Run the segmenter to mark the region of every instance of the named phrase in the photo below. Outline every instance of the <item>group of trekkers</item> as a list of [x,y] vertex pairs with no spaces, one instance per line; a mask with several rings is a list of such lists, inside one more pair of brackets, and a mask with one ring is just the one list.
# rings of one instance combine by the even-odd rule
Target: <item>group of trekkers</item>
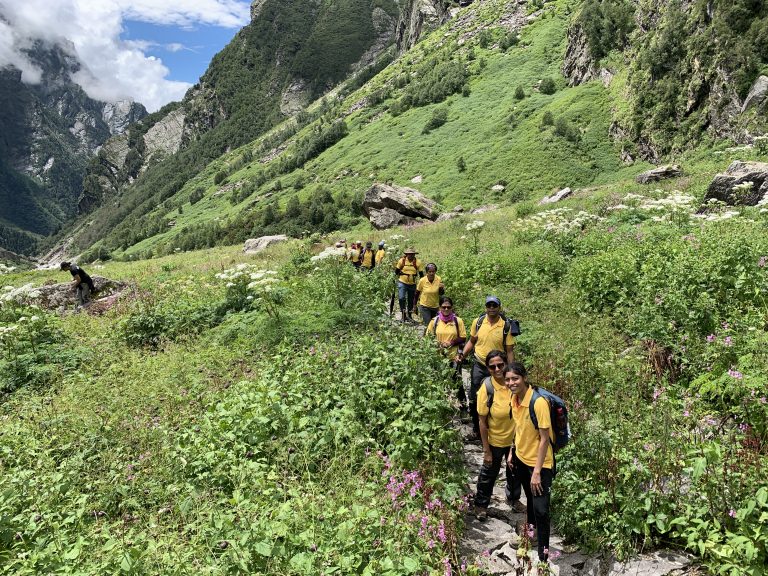
[[380,241],[377,251],[373,249],[371,241],[366,242],[364,246],[362,241],[353,242],[348,249],[345,241],[340,241],[340,246],[346,247],[345,255],[346,258],[355,268],[370,271],[381,263],[386,254],[384,241]]
[[[555,470],[553,425],[550,398],[558,399],[544,390],[529,385],[525,366],[515,360],[515,336],[520,333],[519,323],[502,315],[501,299],[493,295],[485,297],[485,311],[472,321],[468,336],[465,323],[455,312],[453,300],[445,295],[446,287],[432,262],[424,266],[413,248],[407,248],[394,265],[402,322],[411,322],[417,305],[425,330],[425,336],[434,340],[440,353],[450,365],[456,385],[461,411],[468,411],[472,422],[472,433],[467,440],[482,443],[483,461],[478,477],[474,506],[476,519],[485,521],[494,485],[502,467],[506,469],[505,497],[514,511],[527,513],[527,520],[512,540],[519,540],[525,529],[529,536],[536,531],[539,561],[547,561],[549,554],[550,522],[550,490]],[[470,388],[467,395],[461,375],[465,359],[471,362]],[[526,505],[520,502],[521,491],[526,493]]]

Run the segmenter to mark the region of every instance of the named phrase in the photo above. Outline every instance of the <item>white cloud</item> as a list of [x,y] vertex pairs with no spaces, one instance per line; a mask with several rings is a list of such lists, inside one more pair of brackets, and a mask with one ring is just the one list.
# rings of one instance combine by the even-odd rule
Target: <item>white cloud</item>
[[[150,42],[120,40],[123,19],[130,19],[156,24],[191,28],[201,24],[238,28],[248,22],[250,1],[244,0],[55,0],[0,0],[0,68],[12,65],[23,71],[23,81],[30,83],[40,82],[40,71],[22,52],[36,40],[59,44],[70,42],[84,67],[74,78],[92,98],[109,101],[130,98],[142,103],[151,111],[172,100],[179,100],[191,84],[168,80],[169,71],[161,60],[144,52],[153,46]],[[171,52],[186,49],[182,44],[168,44],[163,47]]]

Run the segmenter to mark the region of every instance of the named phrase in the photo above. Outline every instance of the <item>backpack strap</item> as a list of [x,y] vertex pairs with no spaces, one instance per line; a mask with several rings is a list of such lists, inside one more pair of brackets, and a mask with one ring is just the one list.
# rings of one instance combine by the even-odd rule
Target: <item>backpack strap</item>
[[[535,403],[538,398],[544,398],[549,406],[549,401],[539,392],[538,387],[533,386],[533,391],[529,405],[529,413],[531,421],[538,432],[539,429],[538,420],[535,414]],[[552,438],[550,436],[549,441],[552,450],[553,466],[552,471],[554,477],[557,473],[557,465],[555,455],[555,450],[556,446]],[[554,426],[554,422],[550,425]]]
[[428,324],[425,332],[431,334],[436,337],[436,331],[437,327],[438,317],[434,317]]
[[489,410],[489,419],[490,417],[490,409],[492,405],[495,391],[490,377],[486,377],[483,381],[483,383],[486,389],[487,397],[487,401],[486,403]]

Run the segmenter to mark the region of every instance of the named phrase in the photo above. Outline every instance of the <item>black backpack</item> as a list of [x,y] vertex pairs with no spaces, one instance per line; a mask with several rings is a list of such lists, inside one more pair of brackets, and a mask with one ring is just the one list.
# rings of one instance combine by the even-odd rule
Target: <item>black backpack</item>
[[[520,322],[515,319],[507,319],[503,314],[499,314],[504,323],[503,332],[503,342],[506,342],[507,335],[517,336],[521,334]],[[477,319],[476,330],[479,331],[486,317],[486,313],[482,313]]]

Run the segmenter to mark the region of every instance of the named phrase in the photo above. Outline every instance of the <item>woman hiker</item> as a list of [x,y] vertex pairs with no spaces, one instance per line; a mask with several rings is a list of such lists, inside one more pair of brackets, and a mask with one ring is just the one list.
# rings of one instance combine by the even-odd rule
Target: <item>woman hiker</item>
[[463,320],[455,314],[452,299],[446,296],[442,296],[440,303],[438,315],[429,322],[425,331],[425,337],[431,337],[435,339],[441,354],[448,360],[453,371],[453,378],[457,386],[459,403],[461,411],[467,411],[467,399],[461,375],[461,362],[457,360],[457,352],[466,339],[466,328]]
[[550,493],[553,477],[554,456],[552,445],[553,438],[549,404],[545,398],[539,397],[535,400],[534,410],[538,423],[538,431],[534,426],[530,416],[530,403],[534,389],[527,382],[527,371],[521,363],[511,362],[504,371],[504,382],[512,395],[511,408],[515,431],[514,446],[507,458],[508,466],[514,470],[515,478],[525,491],[527,502],[527,523],[536,530],[538,555],[540,561],[546,562],[549,555],[550,525]]
[[[506,361],[505,353],[499,350],[492,350],[486,355],[485,364],[491,372],[491,376],[483,381],[477,395],[477,409],[480,419],[480,433],[483,449],[483,463],[479,471],[476,494],[474,502],[476,518],[481,522],[486,519],[494,485],[499,474],[502,464],[507,464],[515,433],[515,422],[512,415],[512,395],[504,380]],[[506,480],[505,493],[508,503],[512,505],[519,500],[520,486],[515,484],[512,469],[507,469],[505,474]],[[486,382],[492,386],[493,393],[489,395]]]
[[426,326],[437,316],[439,309],[439,300],[445,289],[445,287],[440,277],[436,275],[437,267],[433,262],[426,265],[426,275],[420,279],[416,287],[415,299],[417,303],[423,324]]

